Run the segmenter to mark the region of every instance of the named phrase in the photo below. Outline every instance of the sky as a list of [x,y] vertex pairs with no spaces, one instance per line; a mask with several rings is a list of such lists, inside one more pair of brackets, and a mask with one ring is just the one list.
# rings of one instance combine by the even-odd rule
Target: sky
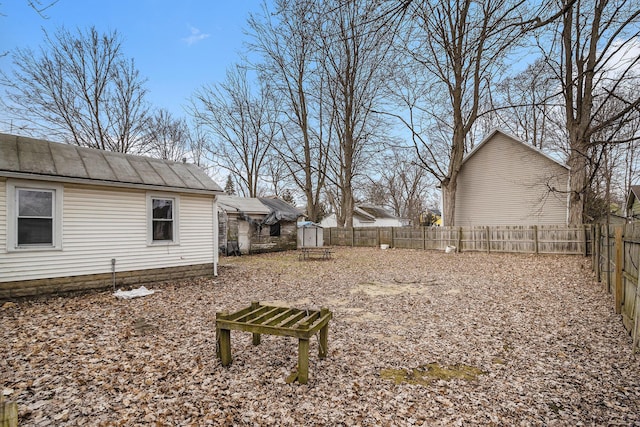
[[[243,43],[249,39],[244,33],[249,12],[260,12],[262,0],[60,0],[43,12],[44,18],[28,6],[30,0],[0,0],[0,52],[10,51],[18,47],[38,50],[43,41],[43,28],[52,35],[61,25],[74,32],[79,28],[85,30],[94,25],[100,33],[117,30],[123,41],[123,51],[126,58],[133,58],[141,76],[147,78],[148,100],[154,108],[167,108],[175,117],[187,117],[184,107],[188,104],[188,98],[203,85],[223,82],[227,68],[240,61]],[[0,68],[6,72],[11,66],[11,55],[0,56]],[[43,4],[50,4],[53,0],[39,0]]]

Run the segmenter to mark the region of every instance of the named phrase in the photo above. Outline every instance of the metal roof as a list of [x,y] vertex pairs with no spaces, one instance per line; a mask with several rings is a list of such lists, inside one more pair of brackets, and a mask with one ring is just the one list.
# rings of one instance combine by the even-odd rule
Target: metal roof
[[235,196],[221,195],[217,197],[219,206],[227,212],[241,212],[247,214],[261,214],[268,215],[271,211],[268,207],[261,203],[259,199]]
[[266,198],[259,198],[260,201],[271,210],[271,211],[267,218],[263,221],[267,226],[282,221],[296,221],[305,214],[293,206],[283,200],[272,197],[268,197]]
[[372,204],[366,204],[362,203],[357,205],[356,208],[358,208],[370,215],[376,218],[399,218],[394,215],[385,208],[381,206],[377,206]]
[[141,188],[177,191],[191,193],[219,193],[223,191],[204,171],[192,164],[183,163],[81,147],[25,137],[0,133],[0,176],[66,182],[75,182],[131,188]]

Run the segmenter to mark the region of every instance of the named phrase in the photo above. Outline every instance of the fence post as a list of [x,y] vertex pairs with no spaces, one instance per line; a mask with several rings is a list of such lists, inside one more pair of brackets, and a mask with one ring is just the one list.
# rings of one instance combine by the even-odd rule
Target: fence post
[[533,225],[534,241],[534,252],[536,255],[539,254],[539,242],[538,231],[538,227],[537,225]]
[[585,224],[582,225],[583,230],[584,242],[584,256],[587,257],[588,255],[588,236],[587,227],[589,227]]
[[490,243],[491,243],[490,236],[490,228],[488,225],[486,228],[486,236],[487,248],[487,252],[489,255],[491,250]]
[[623,260],[623,231],[622,227],[617,227],[615,233],[616,257],[615,286],[614,298],[615,310],[615,314],[620,314],[623,295],[622,282]]
[[426,227],[424,226],[422,226],[422,243],[423,250],[426,250],[427,246],[426,241]]
[[[634,326],[632,332],[632,337],[633,341],[632,350],[634,354],[638,352],[639,348],[640,332],[640,270],[638,276],[638,280],[636,284],[636,295],[633,314],[634,318]],[[639,256],[638,262],[640,262],[640,258]]]
[[610,241],[610,237],[609,232],[610,234],[609,224],[605,225],[606,234],[605,232],[606,248],[606,275],[607,273],[606,280],[606,284],[607,292],[611,293],[611,254]]
[[381,242],[380,233],[380,227],[376,227],[376,232],[377,242],[376,247],[380,247]]
[[354,247],[355,245],[355,228],[351,227],[350,229],[351,233],[351,246]]
[[457,248],[457,252],[462,252],[462,227],[458,227],[458,237]]
[[392,227],[391,228],[391,243],[390,247],[393,248],[395,247],[394,240],[395,240],[394,233],[395,233],[394,230],[396,228]]
[[595,256],[594,269],[598,283],[601,283],[600,260],[601,247],[600,243],[601,226],[599,225],[595,225],[594,242],[594,252]]

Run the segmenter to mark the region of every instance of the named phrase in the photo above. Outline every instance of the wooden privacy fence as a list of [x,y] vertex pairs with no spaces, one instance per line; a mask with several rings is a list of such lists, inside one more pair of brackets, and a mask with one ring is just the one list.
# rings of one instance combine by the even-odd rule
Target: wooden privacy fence
[[633,340],[633,350],[637,353],[640,339],[640,299],[639,284],[640,276],[639,272],[640,258],[640,221],[623,225],[600,225],[595,230],[595,249],[593,255],[593,264],[596,276],[599,282],[603,284],[606,290],[614,295],[614,305],[616,313],[621,314],[624,326],[631,333]]
[[392,248],[445,250],[447,246],[455,246],[458,251],[505,252],[516,253],[569,254],[588,255],[592,253],[592,239],[594,227],[589,225],[570,226],[494,226],[472,227],[423,227],[419,228],[395,227],[324,228],[324,244],[334,246],[376,247],[384,243]]

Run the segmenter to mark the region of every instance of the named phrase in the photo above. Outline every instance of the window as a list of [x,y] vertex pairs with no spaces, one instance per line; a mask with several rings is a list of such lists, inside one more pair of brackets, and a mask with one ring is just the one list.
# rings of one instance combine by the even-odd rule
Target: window
[[153,244],[158,243],[178,243],[177,234],[178,229],[177,225],[178,217],[178,197],[167,197],[160,195],[148,195],[147,200],[149,215],[149,242]]
[[53,184],[8,180],[7,184],[8,206],[8,234],[7,247],[9,251],[23,250],[62,249],[62,201],[63,187],[57,184]]
[[17,246],[34,245],[53,245],[53,211],[54,191],[50,190],[22,189],[16,189],[16,196],[18,209],[17,216]]
[[276,237],[281,235],[281,230],[280,223],[276,223],[270,226],[270,236],[272,237]]

